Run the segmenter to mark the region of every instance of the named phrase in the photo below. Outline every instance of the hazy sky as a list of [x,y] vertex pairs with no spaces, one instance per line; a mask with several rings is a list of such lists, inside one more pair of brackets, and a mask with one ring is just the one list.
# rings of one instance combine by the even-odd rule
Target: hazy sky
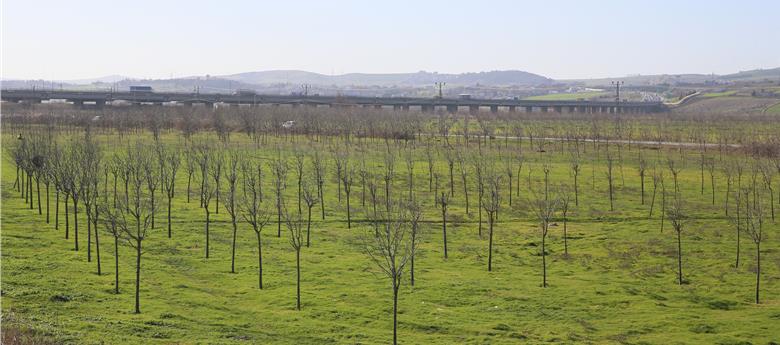
[[452,1],[349,1],[327,0],[256,1],[74,0],[2,0],[2,78],[78,79],[117,74],[136,77],[162,78],[209,74],[214,75],[274,69],[299,69],[328,74],[356,72],[414,72],[422,70],[451,73],[511,69],[523,70],[554,78],[582,78],[664,73],[729,73],[746,69],[780,67],[780,0],[677,1]]

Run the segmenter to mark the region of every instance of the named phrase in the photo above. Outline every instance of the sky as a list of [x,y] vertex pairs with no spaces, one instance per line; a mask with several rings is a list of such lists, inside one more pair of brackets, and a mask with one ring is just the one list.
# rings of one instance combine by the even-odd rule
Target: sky
[[71,80],[118,74],[138,78],[164,78],[200,75],[219,75],[263,70],[296,69],[332,75],[355,72],[372,73],[430,72],[455,73],[500,70],[522,70],[558,79],[612,77],[640,74],[712,73],[723,74],[752,69],[780,67],[780,0],[702,1],[554,1],[427,0],[359,1],[242,1],[220,0],[205,1],[129,0],[2,0],[1,76],[5,79]]

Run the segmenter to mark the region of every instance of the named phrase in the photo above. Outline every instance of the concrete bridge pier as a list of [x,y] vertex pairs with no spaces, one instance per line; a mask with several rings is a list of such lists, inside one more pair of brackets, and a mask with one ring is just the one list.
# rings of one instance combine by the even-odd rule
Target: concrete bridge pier
[[469,108],[469,113],[471,114],[475,114],[479,112],[479,106],[477,105],[470,105]]
[[372,107],[374,107],[374,109],[382,109],[382,105],[380,104],[376,104]]
[[446,106],[447,112],[448,112],[452,114],[455,113],[457,113],[458,109],[458,106],[456,105],[448,105]]
[[511,105],[509,106],[508,107],[508,111],[511,112],[516,112],[516,106]]
[[490,108],[491,113],[497,113],[498,111],[498,106],[496,105],[491,105]]
[[402,110],[407,111],[411,110],[410,109],[410,106],[408,105],[403,105],[401,106]]
[[554,106],[553,108],[555,113],[562,113],[563,111],[563,107],[561,106]]
[[548,112],[548,106],[542,106],[541,108],[540,106],[541,112],[546,113]]
[[533,111],[533,107],[531,106],[525,106],[525,112],[528,113],[532,113]]

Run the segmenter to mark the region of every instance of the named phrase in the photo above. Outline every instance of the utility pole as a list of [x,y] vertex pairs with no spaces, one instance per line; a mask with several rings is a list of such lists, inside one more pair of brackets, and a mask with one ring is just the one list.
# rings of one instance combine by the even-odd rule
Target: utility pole
[[310,84],[302,84],[301,87],[303,91],[302,92],[304,97],[308,96],[308,92],[311,86]]
[[436,87],[438,87],[438,98],[443,98],[442,89],[446,84],[446,82],[435,82]]
[[616,102],[619,103],[620,101],[620,87],[625,83],[622,81],[612,81],[611,84],[615,86],[616,90]]
[[616,96],[615,113],[619,113],[620,111],[620,88],[624,83],[624,81],[614,81],[610,82],[615,86],[616,90]]

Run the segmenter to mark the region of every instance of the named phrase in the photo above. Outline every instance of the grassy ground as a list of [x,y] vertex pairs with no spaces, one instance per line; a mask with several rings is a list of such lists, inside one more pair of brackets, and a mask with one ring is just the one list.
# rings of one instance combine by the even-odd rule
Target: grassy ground
[[715,92],[705,93],[701,95],[700,96],[700,97],[705,98],[710,98],[723,97],[735,95],[737,91],[733,90],[731,91]]
[[[580,205],[572,211],[569,227],[569,256],[563,255],[562,222],[550,229],[548,263],[550,287],[541,288],[540,236],[533,218],[526,212],[527,177],[523,175],[521,197],[513,196],[513,207],[504,199],[495,231],[494,272],[487,272],[487,240],[477,235],[475,187],[471,186],[472,216],[464,214],[462,184],[456,179],[448,229],[449,259],[443,259],[440,216],[428,191],[427,166],[421,149],[416,157],[416,189],[425,203],[425,235],[416,263],[416,287],[405,281],[400,294],[399,341],[408,344],[514,344],[522,342],[660,344],[766,344],[780,341],[780,250],[777,223],[768,222],[769,239],[762,245],[762,305],[753,304],[754,246],[743,236],[741,266],[734,269],[735,233],[722,214],[725,184],[719,176],[715,206],[711,205],[709,183],[701,196],[699,189],[699,172],[692,156],[681,177],[686,211],[696,218],[686,222],[683,238],[684,269],[689,285],[676,285],[676,243],[669,223],[661,233],[658,206],[652,219],[647,219],[649,207],[640,203],[635,150],[622,149],[626,162],[617,181],[616,211],[609,212],[603,161],[584,165],[580,178]],[[229,344],[274,343],[284,344],[387,343],[392,339],[392,305],[390,283],[361,251],[360,236],[366,229],[361,209],[359,184],[353,187],[352,203],[356,222],[347,230],[343,204],[338,203],[335,179],[329,178],[325,188],[327,220],[314,219],[311,247],[302,250],[302,311],[295,311],[295,256],[283,227],[281,239],[277,237],[275,223],[264,229],[264,290],[257,289],[255,235],[245,223],[240,224],[236,275],[230,273],[230,227],[227,212],[221,209],[212,228],[212,258],[204,259],[203,213],[194,190],[191,203],[185,200],[186,176],[181,170],[174,206],[172,239],[166,238],[164,214],[158,215],[158,228],[150,234],[143,259],[141,314],[133,314],[134,256],[129,246],[119,246],[121,294],[113,294],[113,244],[107,232],[100,232],[103,275],[96,275],[96,263],[86,261],[86,220],[80,220],[81,251],[73,251],[73,238],[65,241],[62,215],[59,231],[35,211],[29,209],[12,188],[15,170],[5,155],[2,173],[2,305],[4,329],[57,343],[90,344]],[[551,162],[553,183],[571,183],[566,156],[549,151],[545,153],[527,153],[523,173],[532,169],[534,186],[539,187],[542,160]],[[400,157],[396,163],[396,194],[405,195],[405,165]],[[382,165],[378,153],[385,143],[368,144],[368,164]],[[250,156],[273,157],[274,149],[255,150],[243,142]],[[287,204],[294,209],[296,190],[292,171]],[[667,152],[645,150],[647,157],[664,159]],[[445,163],[440,156],[436,170],[446,175]],[[266,167],[266,190],[270,193],[270,173]],[[164,140],[174,144],[179,140],[169,134]],[[334,164],[328,161],[329,175],[334,176]],[[652,183],[647,178],[648,204]],[[100,138],[117,144],[116,138]],[[237,134],[232,141],[246,140]]]
[[771,114],[780,114],[780,103],[778,103],[771,106],[766,109],[766,113]]

